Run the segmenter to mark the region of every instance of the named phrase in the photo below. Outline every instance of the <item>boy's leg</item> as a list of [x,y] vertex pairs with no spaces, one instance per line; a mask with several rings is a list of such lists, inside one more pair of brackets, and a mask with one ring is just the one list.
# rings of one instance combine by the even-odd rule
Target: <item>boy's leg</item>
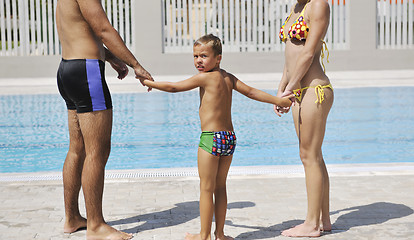
[[193,235],[191,234],[187,234],[185,239],[188,240],[198,239],[205,240],[211,240],[211,228],[213,215],[214,205],[213,200],[213,196],[216,184],[216,179],[219,163],[219,157],[213,155],[198,147],[198,169],[200,180],[200,211],[201,227],[200,234]]
[[63,169],[64,203],[65,201],[65,216],[64,233],[71,233],[86,227],[86,219],[82,217],[79,211],[78,198],[79,200],[79,194],[81,187],[81,177],[85,156],[85,150],[83,138],[80,130],[79,121],[75,110],[68,110],[68,125],[70,141],[69,148],[64,164]]
[[232,160],[233,155],[228,156],[224,156],[220,157],[218,169],[218,173],[216,179],[216,186],[214,195],[215,197],[215,219],[216,225],[215,236],[217,240],[228,240],[233,238],[228,237],[224,235],[224,227],[226,215],[227,207],[227,197],[226,182],[228,173]]
[[104,170],[109,156],[110,150],[112,123],[112,109],[100,111],[78,114],[81,129],[85,144],[86,156],[82,173],[82,186],[84,194],[87,216],[87,239],[109,239],[113,240],[124,239],[128,239],[132,238],[132,235],[120,232],[106,224],[103,217],[102,208],[102,203],[104,183]]

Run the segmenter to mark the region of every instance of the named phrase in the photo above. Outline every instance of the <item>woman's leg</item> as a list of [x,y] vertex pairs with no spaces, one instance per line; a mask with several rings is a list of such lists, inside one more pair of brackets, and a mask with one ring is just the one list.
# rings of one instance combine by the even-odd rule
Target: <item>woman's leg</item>
[[200,180],[200,213],[201,227],[200,234],[187,234],[185,238],[187,240],[199,239],[204,240],[211,240],[211,228],[214,208],[213,195],[215,190],[216,184],[216,179],[218,171],[219,163],[219,157],[213,155],[198,147],[198,168]]
[[231,156],[226,156],[220,157],[218,172],[216,179],[216,184],[214,196],[215,196],[215,220],[216,224],[215,235],[216,240],[229,240],[234,239],[224,235],[224,227],[226,215],[227,207],[227,197],[226,184],[228,172],[231,164],[233,155],[229,155]]
[[305,92],[301,103],[296,105],[292,111],[299,140],[300,155],[305,171],[308,205],[308,211],[305,223],[283,232],[282,234],[286,236],[320,236],[319,224],[322,213],[323,222],[328,224],[329,212],[329,182],[328,175],[322,155],[322,144],[325,132],[326,123],[327,117],[333,102],[333,91],[330,89],[324,89],[325,95],[325,100],[320,104],[315,102],[316,96],[315,92],[310,89]]
[[332,229],[330,218],[330,201],[329,203],[330,196],[329,190],[330,188],[329,177],[324,160],[323,163],[324,183],[324,184],[322,204],[321,215],[320,231],[331,231]]

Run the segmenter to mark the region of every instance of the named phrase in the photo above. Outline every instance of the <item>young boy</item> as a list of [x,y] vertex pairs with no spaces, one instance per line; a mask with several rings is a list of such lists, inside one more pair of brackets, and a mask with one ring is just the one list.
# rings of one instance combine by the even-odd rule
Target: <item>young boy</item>
[[231,117],[232,93],[233,89],[252,99],[277,105],[288,107],[293,103],[289,100],[293,95],[282,98],[276,97],[246,85],[231,74],[220,68],[220,62],[222,58],[222,47],[220,39],[210,34],[202,37],[195,42],[193,48],[194,64],[199,73],[191,78],[178,82],[156,82],[145,79],[142,83],[148,87],[157,89],[168,92],[178,92],[187,91],[198,87],[200,91],[200,102],[199,113],[202,131],[198,151],[198,168],[200,180],[200,207],[201,229],[199,234],[191,234],[187,233],[185,239],[190,240],[196,239],[211,240],[211,229],[213,214],[214,211],[216,223],[215,240],[229,240],[233,238],[224,235],[224,227],[227,205],[226,181],[236,143],[236,138],[233,128]]

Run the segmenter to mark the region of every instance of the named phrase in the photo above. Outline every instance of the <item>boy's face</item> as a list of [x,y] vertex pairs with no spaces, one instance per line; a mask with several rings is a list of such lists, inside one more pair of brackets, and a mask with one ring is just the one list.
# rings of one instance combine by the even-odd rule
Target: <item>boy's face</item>
[[215,69],[219,68],[219,66],[221,59],[221,55],[215,55],[211,46],[203,44],[201,45],[197,45],[193,47],[194,64],[196,68],[199,72],[208,72]]

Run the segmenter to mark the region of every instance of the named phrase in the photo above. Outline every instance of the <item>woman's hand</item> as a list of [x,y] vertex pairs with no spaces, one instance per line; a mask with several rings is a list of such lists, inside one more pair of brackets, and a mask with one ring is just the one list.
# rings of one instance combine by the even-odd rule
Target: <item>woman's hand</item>
[[282,116],[282,114],[288,113],[290,109],[290,107],[282,107],[275,105],[274,106],[274,110],[276,114],[280,117]]
[[295,100],[295,94],[294,96],[293,91],[289,90],[285,90],[282,94],[281,96],[282,98],[287,96],[291,96],[290,99],[294,104]]
[[[291,106],[287,107],[280,106],[276,105],[274,105],[274,110],[276,114],[280,117],[284,114],[289,112]],[[289,96],[293,104],[295,103],[295,98],[292,91],[287,91],[287,90],[283,92],[280,97],[282,98],[288,96]]]

